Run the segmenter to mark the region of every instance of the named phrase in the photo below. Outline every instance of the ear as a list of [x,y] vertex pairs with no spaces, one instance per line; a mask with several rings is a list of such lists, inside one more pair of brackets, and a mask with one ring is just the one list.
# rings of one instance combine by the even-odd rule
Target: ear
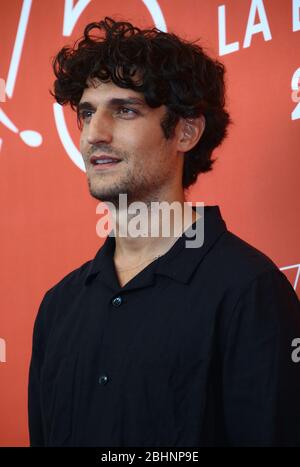
[[178,137],[179,135],[178,142],[178,151],[187,152],[193,148],[197,144],[201,137],[204,131],[206,122],[205,117],[202,115],[196,118],[190,118],[182,119],[180,127]]

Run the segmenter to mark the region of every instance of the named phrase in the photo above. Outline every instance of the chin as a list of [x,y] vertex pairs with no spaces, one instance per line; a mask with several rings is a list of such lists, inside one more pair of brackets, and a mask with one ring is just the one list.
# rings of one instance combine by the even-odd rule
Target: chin
[[91,189],[90,192],[91,196],[99,201],[104,202],[109,202],[115,205],[116,206],[118,206],[119,202],[119,192],[115,193],[110,192],[104,192],[99,190],[95,190]]

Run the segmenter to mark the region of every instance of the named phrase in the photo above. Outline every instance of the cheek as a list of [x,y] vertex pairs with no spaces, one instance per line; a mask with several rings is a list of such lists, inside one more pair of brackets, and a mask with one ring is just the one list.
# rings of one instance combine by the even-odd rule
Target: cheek
[[83,148],[84,148],[84,144],[82,143],[84,143],[83,136],[81,134],[79,141],[79,145],[81,153]]
[[82,134],[79,141],[79,148],[82,155],[86,154],[86,153],[88,149],[88,145],[85,137],[84,134]]
[[148,126],[148,127],[136,128],[133,133],[132,137],[128,133],[125,135],[123,140],[127,147],[138,153],[143,152],[145,153],[154,151],[159,153],[165,146],[166,141],[162,132],[157,126]]

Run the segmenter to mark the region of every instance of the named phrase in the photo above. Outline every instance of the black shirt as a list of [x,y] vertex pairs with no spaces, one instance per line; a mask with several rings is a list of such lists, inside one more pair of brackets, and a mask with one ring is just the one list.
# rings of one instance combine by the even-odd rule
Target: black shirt
[[35,323],[29,383],[29,424],[31,446],[157,446],[259,446],[300,445],[300,364],[292,360],[292,340],[300,336],[300,317],[299,300],[287,278],[269,258],[228,230],[217,206],[204,206],[204,244],[198,248],[185,248],[186,232],[181,236],[167,253],[147,266],[123,287],[119,284],[113,262],[115,238],[109,235],[94,258],[70,273],[44,295]]

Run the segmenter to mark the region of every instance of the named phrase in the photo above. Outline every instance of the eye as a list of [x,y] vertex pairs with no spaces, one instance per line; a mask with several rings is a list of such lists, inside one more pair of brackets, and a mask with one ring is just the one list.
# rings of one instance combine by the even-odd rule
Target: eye
[[121,107],[118,109],[118,113],[122,116],[126,116],[124,117],[130,116],[128,117],[136,115],[139,113],[134,109],[133,109],[126,107]]
[[89,110],[82,110],[79,112],[79,116],[80,120],[85,122],[90,119],[93,113],[93,111]]

